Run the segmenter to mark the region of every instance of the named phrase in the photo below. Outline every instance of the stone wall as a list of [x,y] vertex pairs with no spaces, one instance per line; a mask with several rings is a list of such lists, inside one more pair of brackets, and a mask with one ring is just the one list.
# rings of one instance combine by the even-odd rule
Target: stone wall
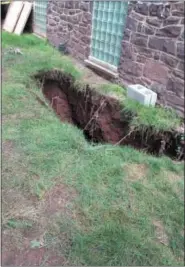
[[[176,108],[182,114],[184,107],[184,1],[160,2],[155,1],[151,2],[131,1],[129,4],[128,14],[125,28],[119,67],[118,66],[119,79],[122,84],[129,83],[139,83],[147,86],[157,92],[159,103]],[[57,47],[64,42],[68,52],[73,56],[81,60],[88,58],[90,51],[92,16],[92,1],[73,1],[49,0],[48,6],[47,25],[47,36],[50,42]]]
[[92,7],[90,2],[84,1],[73,1],[49,0],[48,4],[47,17],[47,36],[50,42],[57,47],[61,44],[65,44],[68,52],[73,56],[79,59],[83,60],[89,56],[90,48],[91,27],[92,21],[91,9]]
[[181,113],[184,108],[184,2],[182,1],[156,3],[158,2],[143,3],[139,1],[132,1],[129,6],[129,10],[122,45],[122,50],[119,71],[119,75],[122,82],[135,83],[140,83],[149,87],[158,93],[159,102],[167,106],[173,107]]

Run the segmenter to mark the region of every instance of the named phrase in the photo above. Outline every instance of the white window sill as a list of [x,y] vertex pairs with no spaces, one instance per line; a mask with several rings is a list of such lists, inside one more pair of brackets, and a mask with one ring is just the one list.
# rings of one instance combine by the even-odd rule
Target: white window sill
[[117,67],[111,65],[107,63],[101,61],[91,56],[89,58],[85,60],[85,64],[90,67],[103,72],[104,73],[114,78],[118,78],[118,76]]

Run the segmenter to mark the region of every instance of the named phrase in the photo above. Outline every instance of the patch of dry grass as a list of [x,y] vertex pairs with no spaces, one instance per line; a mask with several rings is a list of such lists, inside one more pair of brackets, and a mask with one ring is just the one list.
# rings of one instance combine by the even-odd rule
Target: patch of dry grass
[[[40,201],[36,196],[33,196],[15,187],[16,181],[11,182],[11,173],[24,179],[23,177],[27,178],[27,171],[22,162],[24,160],[23,156],[15,147],[13,141],[3,141],[3,178],[4,188],[2,191],[2,228],[3,226],[2,237],[3,244],[2,248],[6,259],[6,256],[11,263],[11,255],[16,252],[19,258],[20,251],[29,250],[32,240],[37,240],[41,248],[46,247],[49,249],[56,249],[60,252],[60,256],[62,255],[65,265],[69,263],[64,257],[69,246],[70,240],[67,239],[71,238],[65,234],[61,235],[60,230],[59,223],[61,216],[70,221],[74,217],[73,206],[73,201],[77,196],[77,192],[71,187],[64,184],[60,184],[55,186],[46,192]],[[34,173],[30,179],[40,179]],[[17,180],[18,185],[20,186],[19,181],[21,180]],[[56,228],[57,230],[57,235],[55,236]],[[28,256],[28,258],[31,254],[31,250]],[[63,245],[61,246],[61,241]]]
[[166,179],[167,177],[167,179],[170,183],[174,183],[182,180],[182,176],[181,176],[178,174],[171,171],[163,170],[162,174]]
[[130,164],[125,165],[124,167],[124,171],[126,171],[127,175],[127,179],[130,181],[135,181],[144,179],[147,176],[148,168],[146,164],[128,163]]
[[46,216],[51,216],[52,214],[59,213],[66,214],[66,216],[70,216],[73,214],[71,214],[73,209],[72,207],[72,203],[77,196],[77,192],[73,189],[71,187],[67,186],[64,184],[58,184],[60,185],[56,185],[52,188],[46,192],[43,198],[40,203],[41,204],[41,208]]
[[157,241],[162,244],[168,246],[169,244],[169,239],[166,233],[165,228],[162,222],[158,220],[153,220],[153,224],[155,228],[155,232]]

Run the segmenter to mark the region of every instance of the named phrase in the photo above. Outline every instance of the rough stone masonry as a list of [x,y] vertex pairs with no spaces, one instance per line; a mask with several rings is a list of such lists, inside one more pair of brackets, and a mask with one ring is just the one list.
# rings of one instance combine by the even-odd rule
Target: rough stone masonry
[[119,71],[120,77],[123,82],[126,81],[130,83],[140,83],[149,87],[153,90],[157,92],[159,100],[163,105],[173,107],[183,114],[184,106],[184,1],[168,2],[157,3],[147,2],[139,2],[133,1],[130,3],[122,46],[122,50]]
[[67,49],[70,54],[78,59],[83,60],[89,56],[90,52],[91,33],[92,19],[92,2],[86,1],[63,1],[49,0],[47,14],[47,36],[50,42],[57,47],[61,44],[66,44]]
[[[184,108],[184,1],[143,2],[139,1],[129,1],[128,14],[124,31],[120,61],[118,69],[119,79],[122,84],[129,83],[139,83],[147,86],[158,93],[158,99],[161,104],[175,108],[179,113],[183,114]],[[92,1],[63,1],[49,0],[48,6],[47,25],[47,35],[50,42],[56,46],[61,43],[65,43],[68,51],[71,55],[81,60],[88,58],[90,51],[91,38],[92,16],[93,5]]]

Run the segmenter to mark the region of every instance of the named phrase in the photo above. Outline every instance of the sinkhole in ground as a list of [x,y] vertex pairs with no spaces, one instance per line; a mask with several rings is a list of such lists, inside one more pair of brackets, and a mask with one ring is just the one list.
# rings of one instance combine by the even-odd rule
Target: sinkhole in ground
[[[150,127],[144,132],[139,130],[131,131],[130,122],[134,115],[128,112],[124,112],[118,100],[112,97],[102,95],[88,85],[81,85],[77,84],[72,76],[57,70],[52,70],[50,71],[40,71],[33,77],[40,83],[44,97],[59,117],[61,121],[70,123],[81,129],[86,139],[94,144],[97,143],[109,143],[119,145],[129,145],[138,149],[140,149],[155,155],[167,155],[175,159],[179,159],[180,160],[184,158],[184,145],[180,143],[179,136],[177,132],[170,131],[156,132]],[[183,151],[180,156],[177,152],[177,147],[180,146]]]

